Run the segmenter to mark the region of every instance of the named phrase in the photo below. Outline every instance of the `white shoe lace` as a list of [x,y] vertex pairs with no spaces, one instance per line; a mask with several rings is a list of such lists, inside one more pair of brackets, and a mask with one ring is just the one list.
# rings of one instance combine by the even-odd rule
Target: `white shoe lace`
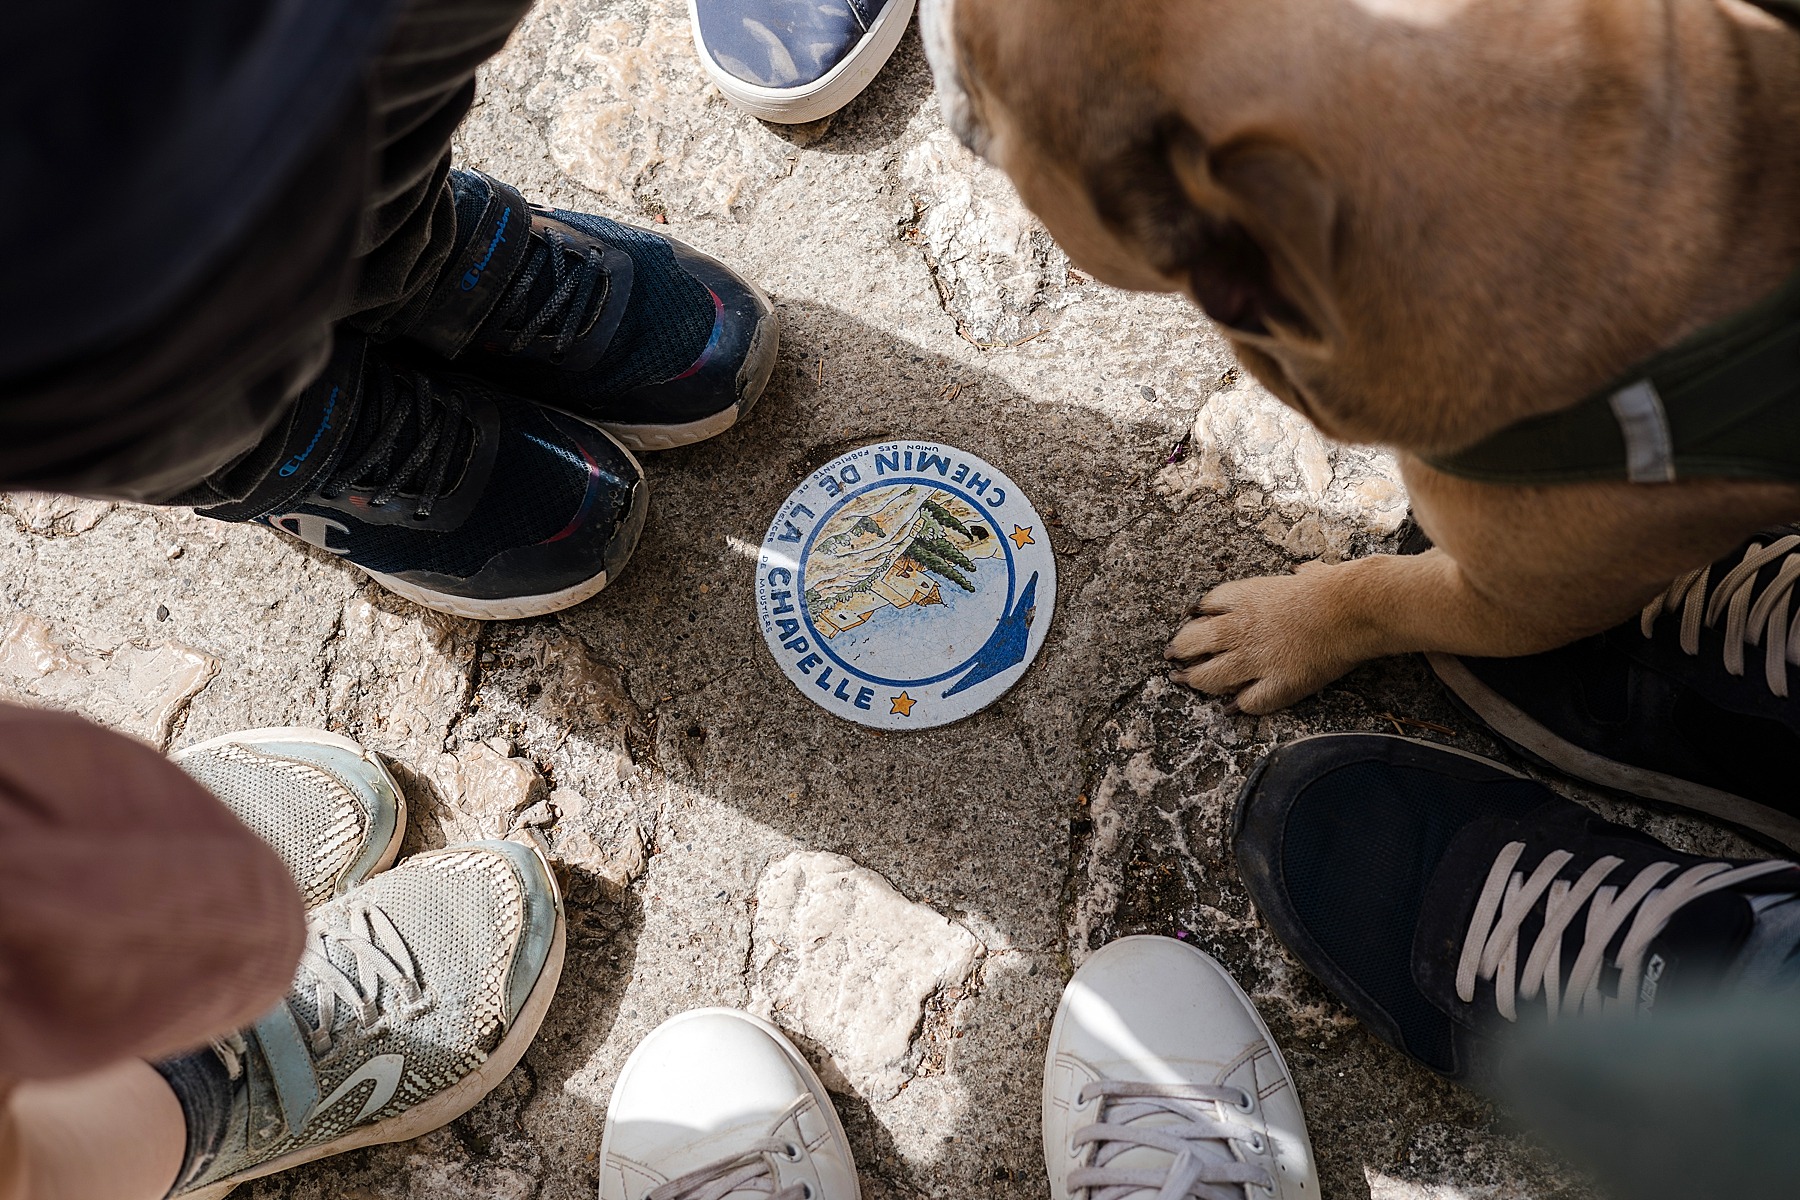
[[[1476,905],[1458,967],[1455,989],[1463,1003],[1473,1003],[1478,979],[1494,982],[1496,1007],[1506,1020],[1517,1021],[1517,1001],[1544,995],[1550,1019],[1604,1011],[1637,1011],[1647,949],[1681,908],[1699,897],[1794,867],[1790,862],[1773,861],[1734,867],[1723,862],[1701,863],[1683,871],[1674,863],[1655,863],[1644,868],[1622,888],[1605,882],[1624,861],[1612,856],[1601,857],[1572,881],[1558,877],[1575,856],[1561,850],[1548,854],[1528,878],[1514,869],[1527,845],[1512,841],[1498,854]],[[1607,946],[1629,919],[1631,924],[1615,956],[1620,979],[1615,997],[1603,997],[1599,989]],[[1584,941],[1565,980],[1562,970],[1563,935],[1584,906],[1588,906]],[[1541,902],[1543,926],[1521,968],[1519,934],[1523,922]]]
[[767,1158],[776,1155],[797,1162],[801,1155],[800,1146],[772,1137],[747,1146],[740,1152],[666,1182],[648,1193],[645,1200],[724,1200],[735,1193],[769,1196],[771,1200],[814,1200],[810,1186],[800,1181],[781,1188]]
[[[1684,574],[1642,611],[1640,627],[1645,638],[1652,636],[1654,623],[1664,614],[1680,612],[1679,643],[1686,654],[1698,656],[1701,627],[1716,628],[1724,617],[1724,659],[1728,672],[1739,677],[1745,673],[1745,646],[1764,646],[1764,671],[1769,688],[1777,697],[1788,697],[1787,666],[1800,666],[1800,615],[1789,621],[1792,593],[1800,571],[1800,535],[1787,535],[1765,546],[1753,541],[1741,562],[1720,579],[1708,597],[1712,566]],[[1763,589],[1760,597],[1755,595],[1757,574],[1767,565],[1787,555],[1777,575]]]
[[[334,929],[317,920],[310,927],[300,966],[299,981],[312,983],[318,1016],[317,1025],[305,1028],[314,1052],[322,1055],[331,1049],[331,1034],[339,999],[356,1009],[357,1024],[366,1031],[382,1019],[378,1001],[380,983],[386,982],[403,1007],[420,1004],[424,996],[411,951],[388,915],[380,908],[366,901],[353,901],[348,905],[345,927]],[[329,958],[326,951],[328,941],[351,949],[357,975],[354,981]]]
[[[1074,1133],[1074,1145],[1094,1144],[1089,1166],[1071,1172],[1067,1183],[1073,1192],[1086,1192],[1089,1200],[1117,1200],[1149,1194],[1157,1200],[1244,1200],[1248,1185],[1270,1192],[1275,1186],[1266,1169],[1238,1158],[1231,1143],[1242,1143],[1251,1154],[1262,1155],[1269,1149],[1263,1134],[1216,1117],[1226,1105],[1247,1112],[1253,1099],[1237,1087],[1196,1084],[1166,1084],[1103,1080],[1084,1085],[1077,1100],[1082,1103],[1101,1098],[1100,1120]],[[1113,1165],[1120,1156],[1139,1147],[1165,1152],[1172,1159],[1165,1169]]]
[[[311,986],[318,1016],[316,1025],[295,1014],[313,1052],[322,1056],[331,1050],[339,1000],[354,1008],[359,1029],[373,1028],[382,1016],[378,998],[383,980],[402,1006],[417,1006],[425,999],[411,951],[387,914],[368,901],[351,901],[346,910],[343,926],[334,928],[315,918],[310,924],[293,990]],[[233,1081],[240,1076],[248,1046],[243,1034],[237,1033],[210,1043]],[[351,949],[357,974],[354,980],[330,960],[326,950],[329,942]]]

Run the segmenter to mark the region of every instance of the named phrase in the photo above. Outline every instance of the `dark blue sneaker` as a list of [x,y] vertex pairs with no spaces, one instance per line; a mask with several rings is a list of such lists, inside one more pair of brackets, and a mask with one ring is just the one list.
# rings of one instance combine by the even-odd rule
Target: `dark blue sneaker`
[[596,427],[540,407],[482,381],[433,369],[341,332],[333,361],[297,402],[292,416],[237,468],[258,481],[242,499],[198,507],[201,514],[227,521],[263,522],[353,564],[399,595],[430,609],[475,619],[517,619],[543,615],[578,604],[601,591],[623,566],[635,547],[647,510],[647,486],[632,454]]
[[[1653,1015],[1745,986],[1746,968],[1762,966],[1772,941],[1758,929],[1759,914],[1800,891],[1800,868],[1792,863],[1708,859],[1680,853],[1639,832],[1612,824],[1500,765],[1463,752],[1387,735],[1342,734],[1304,738],[1273,751],[1248,779],[1237,804],[1232,837],[1236,863],[1257,910],[1283,944],[1379,1038],[1434,1071],[1491,1093],[1503,1052],[1520,1024]],[[1781,954],[1791,948],[1791,929],[1775,948]]]
[[1791,527],[1767,532],[1708,567],[1678,580],[1636,620],[1554,651],[1507,660],[1428,654],[1432,668],[1465,710],[1527,758],[1632,797],[1692,809],[1800,851],[1800,790],[1794,786],[1793,767],[1800,759],[1799,634],[1790,624],[1792,593],[1800,574],[1800,532]]
[[696,442],[726,431],[755,405],[773,370],[778,350],[778,321],[766,296],[723,264],[675,240],[592,215],[528,205],[514,188],[476,172],[452,171],[461,245],[435,289],[396,320],[397,333],[518,395],[600,425],[633,450],[659,450]]
[[819,120],[843,107],[864,90],[897,48],[914,11],[914,0],[689,0],[690,18],[701,61],[711,78],[734,104],[762,120],[791,124]]

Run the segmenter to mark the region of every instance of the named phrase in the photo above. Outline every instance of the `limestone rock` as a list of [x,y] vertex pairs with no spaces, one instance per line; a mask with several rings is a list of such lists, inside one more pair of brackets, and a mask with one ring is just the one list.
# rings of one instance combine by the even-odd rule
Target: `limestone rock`
[[508,756],[484,741],[438,757],[432,776],[449,811],[438,814],[448,841],[491,839],[503,839],[525,823],[519,818],[543,797],[544,781],[536,766],[527,760]]
[[514,53],[490,68],[491,83],[520,95],[525,112],[544,121],[549,157],[563,174],[621,209],[664,212],[672,217],[733,216],[790,171],[798,151],[776,133],[727,105],[696,61],[684,6],[668,4],[613,4],[598,10],[575,0],[550,0],[535,7],[516,36]]
[[513,649],[513,653],[528,662],[532,680],[540,686],[533,708],[545,720],[566,727],[620,726],[624,733],[642,736],[643,716],[627,691],[619,668],[595,657],[580,639],[554,627],[532,629]]
[[938,128],[907,153],[901,170],[917,211],[904,224],[906,239],[919,246],[938,286],[940,298],[965,338],[981,346],[1006,345],[1044,329],[1040,310],[1058,308],[1074,302],[1067,259],[1019,199],[1004,175],[968,153],[948,131]]
[[929,1001],[968,983],[983,947],[969,931],[926,906],[909,901],[880,876],[840,855],[799,851],[772,864],[759,880],[752,946],[753,1007],[818,1045],[829,1058],[826,1080],[841,1091],[846,1085],[871,1101],[889,1100],[904,1087],[927,1048],[914,1045]]
[[409,763],[426,763],[442,751],[447,734],[469,698],[479,623],[402,605],[384,598],[381,607],[358,595],[345,606],[341,639],[356,649],[353,655],[340,655],[340,668],[330,677],[330,711],[352,721],[364,743]]
[[1183,501],[1203,492],[1227,493],[1238,487],[1236,508],[1261,518],[1261,532],[1299,558],[1345,557],[1356,535],[1387,536],[1397,531],[1405,520],[1409,504],[1396,457],[1382,449],[1338,444],[1325,438],[1302,417],[1246,378],[1207,401],[1195,419],[1187,460],[1167,467],[1157,479],[1158,492]]
[[604,898],[616,902],[648,866],[647,846],[633,810],[622,804],[595,805],[570,789],[559,789],[551,794],[549,805],[557,815],[549,849],[551,859],[594,877]]
[[0,497],[0,509],[12,514],[28,532],[40,536],[74,536],[90,531],[117,506],[110,502],[43,493],[16,493]]
[[108,648],[93,648],[58,633],[42,618],[21,612],[0,630],[0,696],[26,703],[78,712],[100,723],[167,749],[178,716],[220,671],[217,658],[179,643],[128,643]]

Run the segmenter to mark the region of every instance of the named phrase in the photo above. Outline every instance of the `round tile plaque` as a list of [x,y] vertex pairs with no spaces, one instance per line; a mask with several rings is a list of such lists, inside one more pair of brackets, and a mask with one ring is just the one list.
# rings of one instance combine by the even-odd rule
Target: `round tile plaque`
[[880,730],[922,729],[946,724],[986,708],[1018,681],[1039,653],[1055,610],[1055,561],[1043,519],[1015,483],[978,456],[937,443],[899,441],[854,449],[815,471],[788,497],[772,522],[757,567],[756,596],[759,625],[781,670],[810,700],[842,717]]

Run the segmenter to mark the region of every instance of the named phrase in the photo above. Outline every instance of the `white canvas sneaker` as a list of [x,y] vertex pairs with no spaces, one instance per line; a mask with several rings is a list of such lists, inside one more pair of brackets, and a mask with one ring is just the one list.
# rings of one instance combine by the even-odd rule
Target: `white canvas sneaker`
[[631,1053],[614,1087],[600,1153],[600,1200],[859,1200],[860,1190],[848,1140],[823,1084],[792,1044],[772,1024],[737,1010],[714,1008],[682,1013],[659,1026]]
[[1261,1200],[1319,1200],[1319,1187],[1303,1114],[1287,1067],[1250,1000],[1214,959],[1174,939],[1139,936],[1114,941],[1090,957],[1067,987],[1052,1030],[1043,1091],[1043,1139],[1051,1192],[1056,1200]]

